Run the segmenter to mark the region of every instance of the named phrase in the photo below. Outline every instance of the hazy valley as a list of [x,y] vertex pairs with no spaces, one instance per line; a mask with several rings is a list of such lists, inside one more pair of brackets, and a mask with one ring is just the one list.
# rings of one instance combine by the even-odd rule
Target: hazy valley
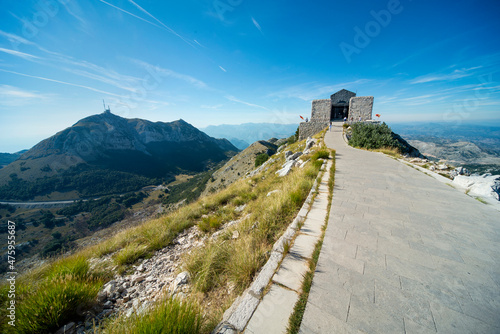
[[[82,119],[74,125],[41,142],[30,149],[13,154],[0,154],[1,161],[7,165],[0,169],[0,207],[0,217],[15,221],[18,227],[18,269],[33,267],[39,260],[82,246],[96,243],[124,228],[130,227],[153,217],[176,209],[180,203],[188,203],[198,198],[202,192],[207,193],[206,184],[210,185],[211,192],[222,189],[253,168],[256,156],[263,153],[275,154],[277,146],[271,143],[254,144],[239,155],[238,166],[230,166],[235,177],[230,178],[226,167],[216,170],[239,150],[225,139],[216,139],[205,134],[182,120],[168,123],[155,123],[138,119],[125,119],[107,112]],[[286,127],[273,124],[246,124],[242,126],[224,126],[232,134],[240,133],[242,139],[271,137],[294,134],[296,125]],[[0,233],[7,233],[6,219],[0,227]],[[265,128],[263,132],[251,133],[257,128]],[[22,205],[9,205],[14,202],[26,203]],[[62,204],[68,201],[76,200],[73,204]],[[34,204],[34,200],[45,204]]]
[[415,123],[411,124],[391,124],[393,130],[407,140],[410,144],[418,149],[421,153],[434,160],[445,160],[453,165],[467,167],[471,172],[480,174],[489,172],[495,175],[500,175],[500,126],[490,126],[471,124],[466,124],[454,126],[446,123]]

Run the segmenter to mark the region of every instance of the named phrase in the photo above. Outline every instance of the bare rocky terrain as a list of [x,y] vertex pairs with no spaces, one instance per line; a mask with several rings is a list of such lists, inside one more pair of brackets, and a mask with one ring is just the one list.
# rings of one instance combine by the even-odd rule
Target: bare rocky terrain
[[282,141],[274,141],[276,140],[264,141],[261,140],[254,143],[244,150],[232,158],[223,166],[215,172],[213,174],[211,179],[209,180],[203,193],[205,195],[219,190],[226,187],[251,171],[255,169],[255,160],[258,155],[264,153],[268,154],[268,156],[272,156],[277,150]]
[[486,152],[477,145],[471,142],[465,141],[457,141],[442,139],[436,139],[432,141],[414,140],[409,140],[409,143],[420,150],[425,155],[430,158],[446,160],[459,164],[496,164],[500,165],[500,156]]

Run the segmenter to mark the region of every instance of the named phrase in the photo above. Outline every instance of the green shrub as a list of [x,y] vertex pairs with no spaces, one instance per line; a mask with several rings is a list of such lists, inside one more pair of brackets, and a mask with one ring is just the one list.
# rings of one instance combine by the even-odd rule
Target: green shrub
[[261,165],[269,159],[269,155],[266,153],[262,153],[258,155],[257,156],[255,160],[255,167],[257,167]]
[[135,263],[138,259],[143,257],[147,254],[147,250],[145,246],[141,246],[134,242],[135,243],[131,243],[122,249],[116,254],[114,255],[114,259],[115,263],[119,265],[123,265]]
[[103,283],[103,279],[90,273],[88,263],[82,255],[63,259],[53,263],[48,269],[44,278],[38,284],[32,280],[27,282],[21,281],[16,286],[16,327],[4,324],[2,329],[2,333],[45,333],[55,331],[67,322],[80,316],[82,312],[92,304]]
[[159,334],[168,334],[172,333],[181,334],[194,334],[202,332],[202,310],[193,302],[189,300],[180,300],[172,298],[168,298],[159,303],[152,309],[139,315],[135,315],[129,318],[122,316],[107,325],[104,332],[108,334],[148,334],[152,333]]
[[208,292],[220,284],[223,277],[219,274],[227,270],[227,263],[230,256],[230,250],[227,243],[217,244],[219,243],[211,242],[203,249],[196,250],[187,262],[186,267],[190,274],[193,280],[193,284],[196,289],[201,292]]
[[202,218],[202,219],[198,224],[199,229],[204,232],[208,232],[216,229],[220,226],[222,222],[219,216],[212,215],[207,217]]
[[329,152],[325,150],[321,150],[314,153],[311,158],[312,161],[315,161],[319,159],[328,159],[329,157]]
[[351,124],[352,131],[352,135],[349,141],[349,145],[355,147],[369,149],[369,150],[385,148],[395,148],[401,151],[402,147],[400,144],[395,138],[390,128],[384,123],[378,124],[363,123],[360,122]]

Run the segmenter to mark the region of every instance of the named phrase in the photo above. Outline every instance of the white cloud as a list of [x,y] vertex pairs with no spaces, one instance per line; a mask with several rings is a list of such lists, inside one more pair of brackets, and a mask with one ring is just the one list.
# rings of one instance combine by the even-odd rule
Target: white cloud
[[0,51],[5,53],[10,54],[15,56],[20,57],[26,60],[30,60],[39,59],[41,58],[30,54],[14,50],[2,48],[0,48]]
[[483,66],[476,66],[476,67],[457,69],[450,73],[435,73],[422,76],[416,78],[412,80],[410,80],[410,84],[415,84],[432,82],[437,81],[448,81],[455,80],[466,77],[471,76],[475,74],[473,71],[482,67]]
[[34,43],[20,36],[5,32],[1,30],[0,31],[0,36],[2,36],[8,39],[11,44],[20,44],[33,45]]
[[332,94],[344,88],[354,90],[351,87],[364,84],[371,81],[367,79],[359,79],[359,80],[332,85],[319,84],[314,82],[310,83],[306,83],[285,88],[276,92],[269,94],[269,97],[276,97],[286,99],[294,98],[298,98],[305,101],[310,101],[314,99],[324,98],[329,98],[331,94]]
[[254,17],[251,17],[251,19],[255,27],[263,34],[262,28],[261,28],[260,24],[256,21]]
[[25,105],[37,102],[33,100],[46,100],[48,97],[48,95],[43,95],[36,92],[26,90],[16,87],[8,85],[0,85],[0,105],[9,106],[20,106]]
[[121,8],[114,5],[103,0],[97,0],[118,10],[136,18],[150,24],[159,28],[161,28],[162,27],[152,22],[134,14],[127,11]]
[[196,87],[205,89],[209,88],[207,84],[202,81],[191,76],[173,71],[173,70],[162,68],[158,66],[154,66],[144,61],[135,59],[130,60],[145,69],[154,71],[161,76],[171,77],[177,79],[184,81]]
[[220,104],[216,105],[201,105],[200,107],[204,109],[218,109],[224,106],[222,105],[224,104]]
[[188,44],[188,45],[193,46],[191,42],[190,42],[171,28],[158,19],[150,13],[136,3],[132,0],[127,0],[131,3],[144,13],[152,18],[167,30],[173,34],[181,39]]
[[229,95],[227,96],[225,96],[225,98],[233,102],[234,102],[246,105],[248,106],[260,108],[266,110],[270,110],[267,108],[266,107],[251,103],[240,100],[233,96]]
[[223,68],[223,67],[219,65],[219,67],[222,71],[227,72],[227,70]]
[[33,78],[46,81],[53,82],[61,84],[66,85],[83,88],[89,90],[100,93],[105,94],[112,96],[120,97],[120,95],[101,90],[92,87],[76,84],[67,82],[49,78],[31,75],[3,69],[0,69],[0,71],[17,75],[27,77]]
[[[15,41],[19,41],[20,43],[33,45],[46,54],[46,58],[43,58],[22,52],[8,49],[0,48],[1,53],[2,51],[45,66],[52,66],[78,76],[98,81],[129,92],[136,92],[141,83],[141,79],[136,77],[121,74],[111,70],[89,62],[76,59],[72,57],[59,53],[50,51],[34,43],[25,40],[21,37],[0,31],[0,35],[4,36],[10,40]],[[61,67],[61,64],[66,64],[68,67]]]

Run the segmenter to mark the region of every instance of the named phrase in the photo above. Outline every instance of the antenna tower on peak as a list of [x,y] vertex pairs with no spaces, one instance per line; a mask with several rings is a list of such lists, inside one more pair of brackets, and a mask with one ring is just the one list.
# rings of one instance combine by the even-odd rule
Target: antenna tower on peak
[[104,113],[110,113],[110,108],[108,104],[108,108],[107,109],[103,98],[103,101]]

